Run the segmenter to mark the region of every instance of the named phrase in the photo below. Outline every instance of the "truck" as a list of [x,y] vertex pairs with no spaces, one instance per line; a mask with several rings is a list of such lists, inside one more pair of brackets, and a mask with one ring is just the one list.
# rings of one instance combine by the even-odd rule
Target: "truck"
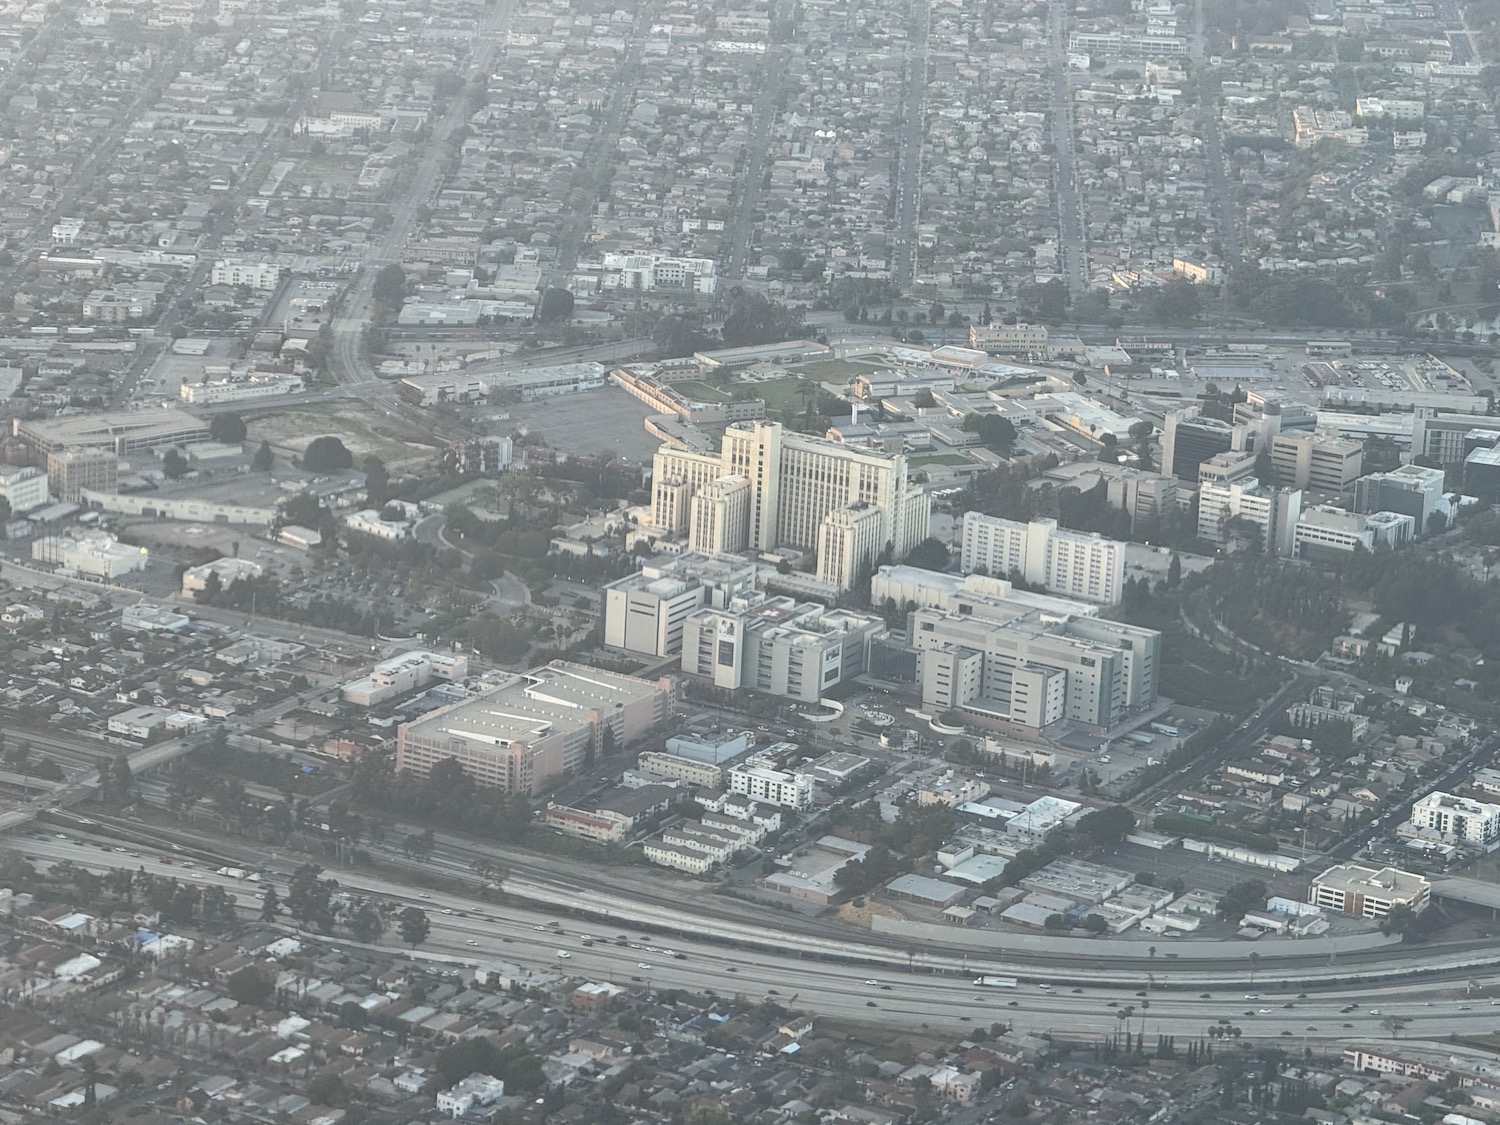
[[245,869],[225,866],[217,869],[216,874],[243,880],[247,878],[248,873]]
[[1011,977],[991,976],[979,976],[973,982],[975,986],[983,987],[1016,988],[1018,984],[1017,980]]
[[1179,728],[1170,724],[1152,722],[1154,723],[1149,724],[1151,730],[1159,734],[1171,737],[1175,737],[1179,736],[1180,732]]
[[1125,736],[1130,741],[1142,746],[1154,744],[1155,739],[1154,735],[1142,732],[1134,732]]

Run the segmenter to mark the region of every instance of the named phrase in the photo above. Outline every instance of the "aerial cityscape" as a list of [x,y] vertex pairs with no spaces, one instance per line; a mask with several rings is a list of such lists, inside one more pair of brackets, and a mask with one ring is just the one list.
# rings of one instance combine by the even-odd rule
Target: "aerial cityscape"
[[338,0],[0,0],[0,1015],[0,1125],[396,1125],[453,1120],[519,1125],[917,1125],[929,1122],[1500,1124],[1500,5],[1496,0],[716,0]]

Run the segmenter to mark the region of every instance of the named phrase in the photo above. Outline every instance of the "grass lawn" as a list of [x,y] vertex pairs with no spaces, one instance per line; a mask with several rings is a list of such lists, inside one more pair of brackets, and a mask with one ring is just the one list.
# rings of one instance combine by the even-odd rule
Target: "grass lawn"
[[690,399],[707,402],[726,401],[730,400],[730,395],[704,382],[697,380],[692,380],[672,384],[672,387]]
[[879,369],[881,365],[873,362],[844,360],[825,360],[812,362],[789,369],[816,380],[825,381],[840,379],[850,379]]
[[768,414],[774,417],[779,415],[783,409],[789,407],[795,411],[802,410],[806,401],[802,392],[803,387],[812,387],[811,382],[796,375],[763,382],[746,382],[734,384],[736,388],[742,387],[761,399],[766,403]]

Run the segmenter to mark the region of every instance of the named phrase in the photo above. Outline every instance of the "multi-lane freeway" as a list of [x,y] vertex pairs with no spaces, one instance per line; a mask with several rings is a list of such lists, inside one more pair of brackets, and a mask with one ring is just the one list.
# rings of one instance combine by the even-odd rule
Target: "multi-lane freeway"
[[[1020,1031],[1108,1035],[1128,1021],[1131,1030],[1188,1037],[1203,1035],[1210,1026],[1237,1027],[1243,1037],[1336,1040],[1387,1038],[1388,1020],[1400,1018],[1404,1036],[1442,1038],[1460,1019],[1475,1028],[1500,1027],[1500,1007],[1490,1001],[1500,979],[1473,980],[1462,971],[1430,979],[1368,987],[1279,984],[1227,984],[1199,991],[1150,989],[1144,975],[1109,986],[1087,983],[1022,981],[1015,989],[979,987],[974,981],[979,969],[956,962],[909,971],[905,959],[857,964],[857,946],[843,962],[808,958],[795,940],[746,949],[690,934],[665,935],[653,923],[557,915],[511,901],[499,905],[444,891],[422,891],[360,871],[330,871],[346,893],[371,897],[396,909],[415,904],[427,911],[433,927],[428,941],[410,956],[443,971],[502,960],[526,969],[659,988],[680,988],[774,1002],[835,1017],[958,1030],[966,1024],[1005,1023]],[[35,862],[69,861],[95,871],[125,867],[231,890],[244,914],[254,916],[265,881],[281,887],[301,858],[272,859],[260,884],[214,873],[215,856],[187,848],[159,853],[98,834],[90,825],[39,829],[8,842]]]
[[896,194],[894,230],[896,244],[893,259],[892,279],[898,290],[907,290],[915,277],[918,237],[927,65],[930,4],[915,0],[909,6],[896,172],[893,181]]

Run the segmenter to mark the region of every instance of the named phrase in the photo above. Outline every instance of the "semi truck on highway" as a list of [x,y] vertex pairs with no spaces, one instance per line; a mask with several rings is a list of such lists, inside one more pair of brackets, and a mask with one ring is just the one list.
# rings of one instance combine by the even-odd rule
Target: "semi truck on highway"
[[975,986],[1010,988],[1016,988],[1018,984],[1016,978],[996,976],[980,976],[973,981]]

